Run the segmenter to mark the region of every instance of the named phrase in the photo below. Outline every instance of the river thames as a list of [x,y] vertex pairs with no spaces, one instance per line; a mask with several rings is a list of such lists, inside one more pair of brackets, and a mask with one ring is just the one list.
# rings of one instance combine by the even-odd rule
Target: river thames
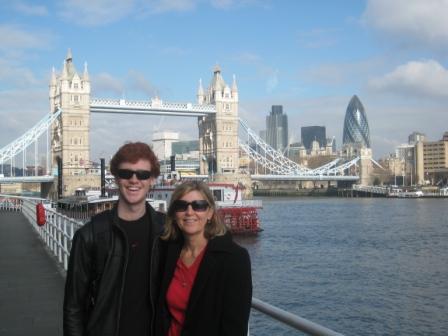
[[[260,218],[264,231],[256,237],[236,237],[237,241],[248,249],[251,256],[255,297],[346,335],[448,335],[448,199],[329,198],[261,198],[263,202]],[[300,333],[252,310],[249,333],[256,336],[279,335],[295,335]]]

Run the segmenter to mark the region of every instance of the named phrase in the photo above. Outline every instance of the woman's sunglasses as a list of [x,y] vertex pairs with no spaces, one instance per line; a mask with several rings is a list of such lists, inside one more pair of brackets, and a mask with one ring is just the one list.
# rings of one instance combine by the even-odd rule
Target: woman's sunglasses
[[135,174],[138,180],[145,180],[149,179],[152,175],[151,171],[145,170],[135,170],[137,171],[126,169],[118,169],[117,174],[119,178],[124,179],[131,179],[134,174]]
[[209,207],[208,201],[204,200],[195,200],[191,202],[189,202],[182,200],[177,200],[172,203],[171,207],[171,211],[176,212],[186,212],[190,204],[193,210],[198,212],[202,212],[206,211]]

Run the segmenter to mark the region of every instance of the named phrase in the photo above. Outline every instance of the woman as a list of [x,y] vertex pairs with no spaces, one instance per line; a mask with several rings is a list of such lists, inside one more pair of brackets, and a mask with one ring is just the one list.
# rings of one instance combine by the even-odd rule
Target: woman
[[195,335],[193,336],[227,335],[232,336],[247,335],[252,293],[251,269],[249,255],[245,249],[234,243],[224,224],[219,219],[212,193],[206,184],[202,182],[191,181],[183,183],[176,188],[172,196],[168,211],[165,230],[160,243],[160,270],[161,274],[160,295],[156,315],[156,335],[166,336]]

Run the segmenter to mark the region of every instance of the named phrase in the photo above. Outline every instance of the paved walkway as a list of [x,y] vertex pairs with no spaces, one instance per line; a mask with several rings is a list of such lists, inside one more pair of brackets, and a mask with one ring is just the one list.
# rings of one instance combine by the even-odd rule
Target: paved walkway
[[62,308],[64,284],[64,279],[55,262],[46,250],[35,231],[20,212],[12,212],[0,211],[0,336],[22,336],[26,335],[41,336],[53,336],[62,335]]

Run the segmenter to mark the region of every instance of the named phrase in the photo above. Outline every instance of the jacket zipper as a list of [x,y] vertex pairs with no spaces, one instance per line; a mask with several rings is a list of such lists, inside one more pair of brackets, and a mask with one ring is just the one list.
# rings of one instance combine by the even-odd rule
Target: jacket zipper
[[118,335],[119,331],[121,314],[122,297],[124,292],[125,278],[128,264],[129,254],[129,248],[128,239],[125,232],[117,225],[116,225],[119,230],[123,235],[125,239],[125,250],[126,248],[125,257],[124,270],[122,273],[122,280],[119,299],[118,312],[116,327],[115,335]]

